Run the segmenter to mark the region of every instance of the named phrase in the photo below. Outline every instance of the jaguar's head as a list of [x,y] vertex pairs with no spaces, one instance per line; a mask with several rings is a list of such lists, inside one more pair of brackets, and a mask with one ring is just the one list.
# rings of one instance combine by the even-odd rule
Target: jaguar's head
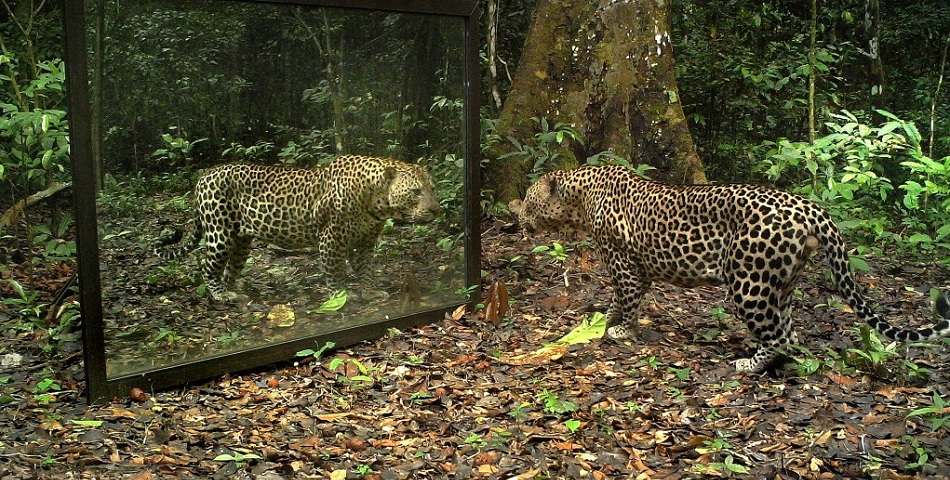
[[434,182],[426,168],[422,165],[410,164],[401,164],[396,169],[388,190],[388,202],[387,213],[396,223],[418,223],[429,222],[435,219],[440,212],[439,199],[435,192]]
[[585,218],[585,213],[580,202],[579,192],[576,188],[572,188],[568,171],[554,171],[541,176],[527,191],[524,200],[514,200],[509,203],[509,209],[515,218],[526,232],[531,233],[536,231],[572,233],[585,232],[587,228]]

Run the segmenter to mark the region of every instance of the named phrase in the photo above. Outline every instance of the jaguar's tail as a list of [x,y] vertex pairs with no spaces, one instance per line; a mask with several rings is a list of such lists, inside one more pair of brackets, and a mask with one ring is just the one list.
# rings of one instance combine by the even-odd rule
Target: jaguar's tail
[[180,242],[184,235],[182,230],[176,229],[173,235],[159,239],[154,246],[153,251],[155,255],[165,260],[176,260],[193,250],[199,245],[201,238],[201,230],[196,222],[195,227],[192,232],[189,239],[184,243],[174,248],[170,248],[169,246]]
[[934,309],[940,319],[936,325],[918,330],[910,330],[890,325],[884,317],[874,312],[862,295],[851,271],[849,257],[839,230],[829,215],[824,213],[821,224],[817,228],[817,234],[833,276],[837,289],[857,316],[882,335],[892,340],[903,342],[917,342],[934,340],[950,334],[950,303],[942,291],[934,303]]

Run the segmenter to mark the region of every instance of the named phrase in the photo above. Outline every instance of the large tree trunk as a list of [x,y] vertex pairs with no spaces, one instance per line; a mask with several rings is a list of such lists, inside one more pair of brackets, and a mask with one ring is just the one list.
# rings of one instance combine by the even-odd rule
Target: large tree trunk
[[[503,140],[510,136],[529,143],[538,126],[531,119],[537,117],[572,125],[582,136],[585,144],[562,144],[564,157],[575,163],[582,162],[589,156],[604,150],[628,159],[635,164],[651,164],[659,169],[653,173],[654,178],[675,182],[704,183],[706,179],[685,120],[674,77],[674,62],[670,37],[670,6],[667,0],[633,0],[626,2],[579,0],[539,0],[517,72],[498,120],[498,132]],[[493,159],[487,170],[488,184],[503,202],[516,197],[524,190],[531,165],[520,157],[497,158],[512,150],[508,141],[501,141],[488,156]]]

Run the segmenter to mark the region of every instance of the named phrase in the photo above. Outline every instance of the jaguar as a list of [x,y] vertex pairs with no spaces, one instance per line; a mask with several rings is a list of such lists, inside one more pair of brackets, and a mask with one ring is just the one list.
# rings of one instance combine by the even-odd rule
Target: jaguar
[[548,172],[528,188],[524,200],[513,200],[508,207],[525,232],[572,232],[590,235],[606,268],[613,290],[607,313],[607,335],[620,341],[635,336],[640,299],[655,281],[686,287],[724,284],[734,305],[736,314],[759,341],[754,356],[735,361],[736,371],[760,372],[775,362],[783,348],[797,341],[789,311],[792,292],[813,251],[823,254],[832,273],[836,289],[858,317],[886,338],[904,342],[935,340],[950,333],[950,303],[941,291],[933,305],[940,318],[935,326],[915,331],[892,326],[866,302],[852,273],[846,247],[838,227],[827,212],[809,200],[781,190],[746,184],[672,185],[644,179],[628,168],[614,164]]
[[164,260],[178,259],[205,241],[200,270],[212,300],[233,300],[238,295],[228,290],[245,264],[254,241],[289,249],[313,249],[330,285],[342,286],[350,276],[362,275],[387,220],[399,223],[422,223],[432,221],[441,211],[432,178],[424,166],[392,159],[347,155],[338,157],[324,167],[310,168],[233,163],[212,167],[201,174],[193,189],[194,227],[189,241],[172,248],[184,236],[180,229],[171,237],[161,238],[155,247],[155,253]]

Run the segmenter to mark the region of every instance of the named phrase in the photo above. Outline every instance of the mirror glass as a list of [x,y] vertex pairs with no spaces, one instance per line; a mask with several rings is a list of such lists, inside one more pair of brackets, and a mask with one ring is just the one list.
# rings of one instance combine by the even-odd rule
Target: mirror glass
[[265,3],[172,1],[104,0],[85,4],[94,159],[103,183],[97,201],[103,316],[107,377],[113,378],[458,304],[466,301],[463,238],[463,18]]

